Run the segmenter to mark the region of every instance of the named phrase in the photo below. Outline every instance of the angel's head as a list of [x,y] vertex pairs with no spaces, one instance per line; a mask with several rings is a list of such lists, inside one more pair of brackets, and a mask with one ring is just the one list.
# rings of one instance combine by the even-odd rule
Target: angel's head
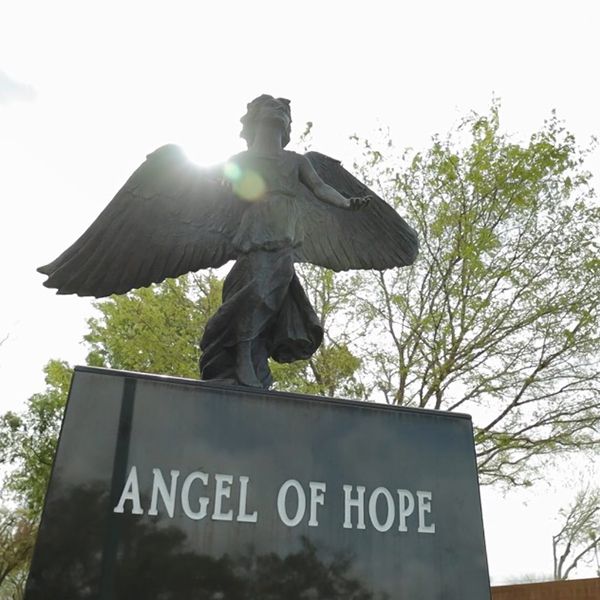
[[284,148],[290,142],[291,122],[291,118],[290,101],[283,98],[275,98],[267,94],[263,94],[250,102],[247,106],[247,112],[240,120],[242,124],[242,129],[240,136],[246,140],[248,147],[252,146],[256,132],[257,125],[261,120],[266,119],[272,122],[280,122],[282,129],[282,144]]

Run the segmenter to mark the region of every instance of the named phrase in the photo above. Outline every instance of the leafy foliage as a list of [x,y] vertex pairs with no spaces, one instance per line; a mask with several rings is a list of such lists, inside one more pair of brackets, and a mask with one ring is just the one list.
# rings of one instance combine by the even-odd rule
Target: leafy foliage
[[11,493],[12,507],[17,500],[17,508],[0,505],[0,599],[19,600],[22,596],[37,531],[37,525],[42,508],[71,377],[71,370],[65,362],[51,361],[45,366],[46,380],[46,391],[30,397],[24,412],[20,414],[9,412],[0,417],[0,463],[11,468],[5,478],[0,501],[7,502]]
[[4,508],[0,508],[0,598],[14,598],[18,596],[23,587],[24,579],[33,545],[35,530],[35,525],[30,516],[21,510],[11,510]]
[[13,492],[30,514],[38,516],[41,511],[51,467],[54,456],[64,408],[71,378],[71,368],[63,361],[51,360],[44,369],[46,376],[46,392],[33,395],[28,401],[24,412],[20,414],[9,412],[3,415],[0,420],[0,455],[2,463],[15,466],[7,476],[5,484],[6,491]]
[[93,303],[100,315],[87,321],[90,331],[84,338],[91,348],[87,361],[88,365],[193,378],[197,378],[199,354],[198,344],[208,317],[219,307],[222,283],[211,271],[206,274],[184,276],[177,279],[169,279],[159,285],[135,290],[123,296],[115,296]]
[[600,262],[598,256],[600,213],[583,162],[586,156],[554,115],[524,145],[513,141],[501,132],[497,104],[488,116],[470,115],[456,132],[444,140],[435,138],[429,151],[403,156],[404,169],[365,142],[362,174],[388,198],[394,198],[401,213],[418,229],[422,254],[411,269],[366,275],[358,294],[370,338],[358,355],[372,357],[368,366],[373,382],[389,403],[471,413],[474,417],[479,470],[484,482],[527,483],[534,457],[595,444],[600,420],[598,311],[600,304]]

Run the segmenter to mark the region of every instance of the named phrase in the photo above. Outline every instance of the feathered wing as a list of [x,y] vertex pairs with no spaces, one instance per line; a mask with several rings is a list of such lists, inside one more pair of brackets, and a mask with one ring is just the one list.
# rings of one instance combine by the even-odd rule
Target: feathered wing
[[339,161],[317,152],[308,152],[306,156],[322,180],[347,198],[371,196],[370,204],[357,211],[339,208],[316,199],[307,188],[303,198],[298,200],[303,203],[301,212],[304,231],[304,244],[297,249],[296,255],[298,262],[309,262],[338,271],[352,269],[373,269],[380,270],[413,264],[418,252],[418,239],[416,233],[398,214],[395,210],[365,185],[344,169]]
[[240,203],[227,188],[222,185],[216,173],[201,169],[189,162],[177,146],[167,145],[148,155],[146,160],[133,174],[105,209],[81,237],[54,261],[37,269],[48,276],[44,286],[57,289],[59,294],[102,297],[112,294],[119,294],[189,272],[208,267],[218,267],[235,257],[230,241],[239,218]]

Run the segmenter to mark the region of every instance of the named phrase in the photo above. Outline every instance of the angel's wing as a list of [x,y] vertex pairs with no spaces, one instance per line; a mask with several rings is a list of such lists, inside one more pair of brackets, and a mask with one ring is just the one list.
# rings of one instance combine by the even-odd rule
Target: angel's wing
[[358,197],[371,196],[370,204],[357,211],[342,209],[318,200],[306,189],[301,212],[304,229],[304,243],[296,252],[296,259],[300,262],[309,262],[338,271],[352,269],[385,269],[413,264],[418,252],[418,239],[416,233],[398,214],[393,208],[342,167],[339,161],[317,152],[308,152],[306,156],[322,180],[346,197]]
[[44,286],[57,289],[59,294],[74,294],[99,297],[127,292],[132,289],[203,268],[220,266],[235,256],[231,241],[240,205],[229,189],[223,186],[215,172],[201,169],[189,162],[177,146],[167,145],[150,154],[145,161],[133,174],[105,209],[81,237],[54,261],[37,269],[48,276]]

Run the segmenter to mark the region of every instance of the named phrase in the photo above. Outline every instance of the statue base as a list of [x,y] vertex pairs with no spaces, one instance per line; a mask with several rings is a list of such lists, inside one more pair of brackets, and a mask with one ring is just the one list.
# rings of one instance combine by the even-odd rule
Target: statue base
[[410,599],[479,600],[490,598],[489,583],[471,424],[469,416],[228,386],[211,383],[82,367],[75,371],[45,505],[25,599],[176,600],[202,599],[255,600],[260,598],[350,600]]

